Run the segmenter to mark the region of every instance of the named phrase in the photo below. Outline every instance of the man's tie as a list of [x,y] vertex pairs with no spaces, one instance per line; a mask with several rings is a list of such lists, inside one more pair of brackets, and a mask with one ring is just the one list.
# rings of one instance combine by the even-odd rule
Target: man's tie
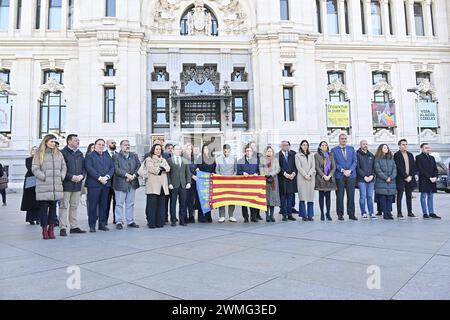
[[286,150],[284,154],[286,161],[287,163],[288,161],[288,153]]
[[342,152],[345,160],[346,159],[347,159],[346,151],[346,147],[342,147]]

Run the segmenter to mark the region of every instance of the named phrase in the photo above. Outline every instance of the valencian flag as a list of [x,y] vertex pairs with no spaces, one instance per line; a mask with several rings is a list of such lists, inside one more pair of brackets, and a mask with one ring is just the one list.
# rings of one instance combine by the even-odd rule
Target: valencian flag
[[228,205],[236,205],[255,208],[260,210],[267,211],[266,190],[266,178],[263,176],[225,176],[212,174],[210,180],[210,200],[212,208],[214,209]]
[[202,210],[205,213],[217,208],[229,205],[235,205],[255,208],[260,210],[267,211],[266,190],[266,178],[263,176],[224,176],[197,171],[197,189]]

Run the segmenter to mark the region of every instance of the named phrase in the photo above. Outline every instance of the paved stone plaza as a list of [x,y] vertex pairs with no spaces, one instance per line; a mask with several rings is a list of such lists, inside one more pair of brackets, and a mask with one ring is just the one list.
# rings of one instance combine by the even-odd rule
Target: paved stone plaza
[[[197,224],[186,227],[167,227],[156,230],[146,229],[144,216],[145,199],[142,188],[137,195],[137,222],[141,225],[141,229],[103,232],[59,238],[59,229],[56,240],[40,240],[40,226],[31,226],[24,223],[24,213],[18,211],[22,194],[8,194],[8,207],[0,207],[0,299],[256,299],[301,299],[450,299],[450,195],[441,193],[436,196],[437,213],[443,216],[443,221],[425,221],[421,218],[417,220],[393,221],[298,222],[278,222],[272,225],[261,222],[257,224],[232,223],[205,225]],[[81,271],[81,289],[67,290],[68,266],[79,266]],[[380,267],[380,289],[369,290],[367,286],[368,267],[373,265]],[[82,227],[87,228],[85,207],[80,207],[79,212]],[[414,204],[416,214],[420,213],[416,194]]]

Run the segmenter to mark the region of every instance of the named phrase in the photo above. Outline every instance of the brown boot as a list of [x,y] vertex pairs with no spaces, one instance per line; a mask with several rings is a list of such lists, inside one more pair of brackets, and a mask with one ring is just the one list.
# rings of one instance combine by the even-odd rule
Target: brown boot
[[55,239],[54,229],[54,225],[52,224],[48,226],[48,233],[49,239]]
[[48,240],[49,239],[48,230],[47,232],[47,227],[42,227],[42,236],[44,240]]

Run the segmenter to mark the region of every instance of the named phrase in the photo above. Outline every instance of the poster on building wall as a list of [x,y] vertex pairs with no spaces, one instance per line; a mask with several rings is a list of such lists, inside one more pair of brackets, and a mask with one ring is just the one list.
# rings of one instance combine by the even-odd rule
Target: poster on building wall
[[327,128],[350,128],[350,106],[348,102],[335,102],[327,104]]
[[9,104],[0,103],[0,132],[11,132],[11,128],[12,122],[11,123],[12,111],[12,106]]
[[433,102],[419,102],[417,103],[418,109],[418,116],[419,126],[422,128],[438,128],[438,122],[437,103]]
[[372,102],[372,111],[373,127],[378,128],[391,128],[396,126],[395,113],[395,102]]

